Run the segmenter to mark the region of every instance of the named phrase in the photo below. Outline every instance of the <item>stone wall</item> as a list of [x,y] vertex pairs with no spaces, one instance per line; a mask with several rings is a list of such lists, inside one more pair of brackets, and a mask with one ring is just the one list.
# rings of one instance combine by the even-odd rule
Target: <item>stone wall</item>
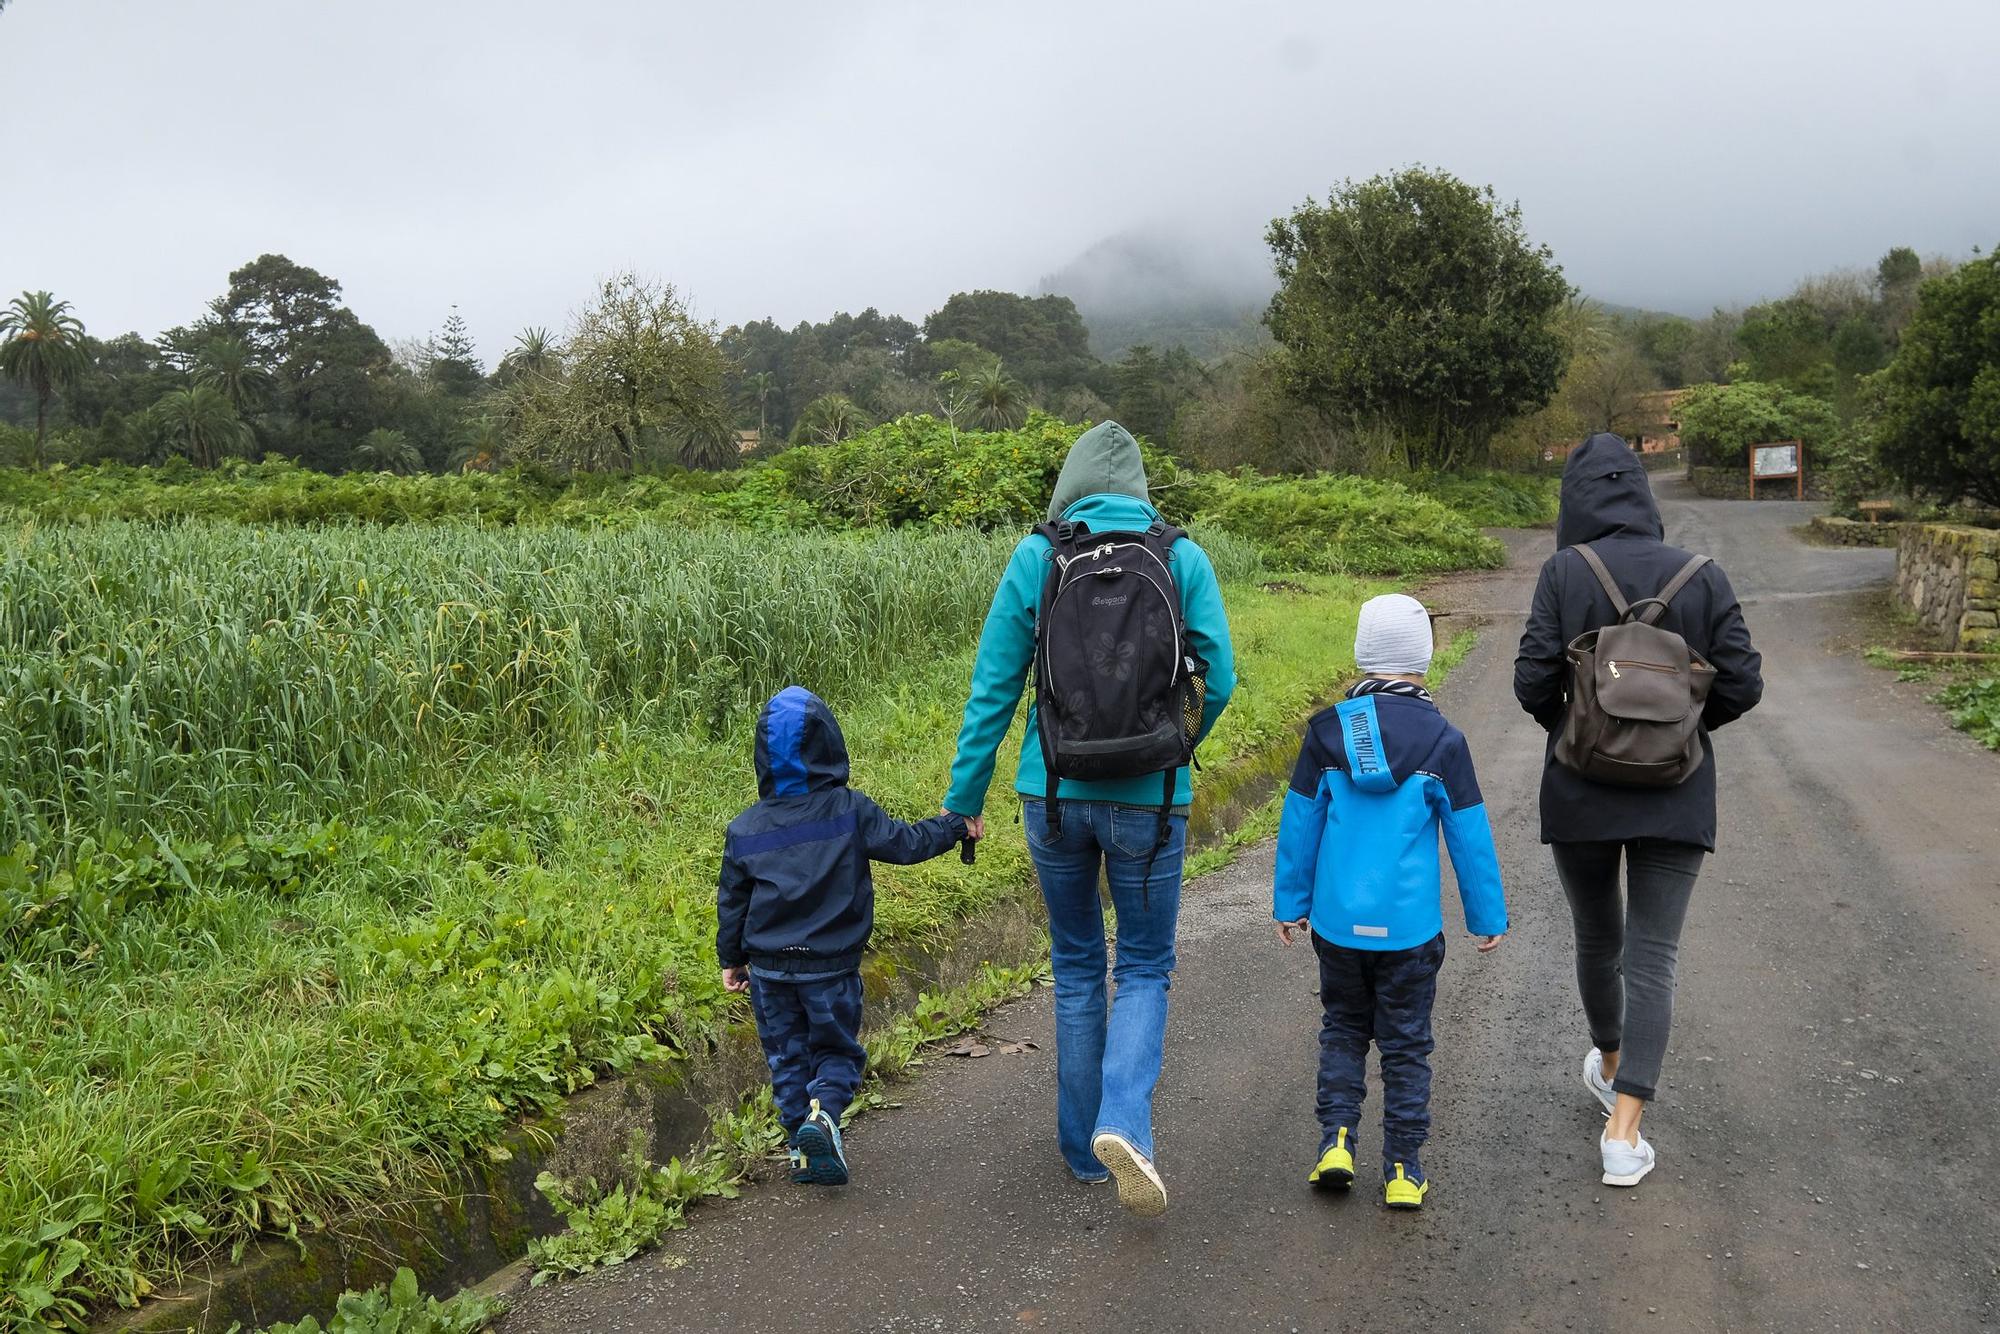
[[1899,545],[1901,531],[1905,525],[1898,521],[1874,522],[1857,521],[1840,517],[1822,515],[1811,519],[1806,526],[1812,539],[1834,545],[1865,547],[1894,547]]
[[1911,523],[1904,525],[1898,548],[1897,595],[1925,624],[1945,638],[1949,647],[1969,651],[2000,650],[2000,531],[1956,525]]
[[[1690,484],[1697,494],[1710,498],[1744,500],[1749,499],[1747,470],[1744,466],[1722,467],[1691,466],[1688,470]],[[1759,481],[1757,488],[1758,499],[1789,500],[1796,497],[1796,484],[1792,478]],[[1812,467],[1809,459],[1805,481],[1805,497],[1810,500],[1830,498],[1822,473]]]

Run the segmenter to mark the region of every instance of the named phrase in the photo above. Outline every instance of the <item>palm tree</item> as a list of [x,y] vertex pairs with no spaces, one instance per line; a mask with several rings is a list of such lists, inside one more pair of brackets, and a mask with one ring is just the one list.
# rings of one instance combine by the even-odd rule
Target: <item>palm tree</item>
[[12,301],[4,314],[0,314],[0,334],[7,335],[0,345],[0,370],[35,394],[37,404],[36,431],[33,466],[41,466],[45,447],[47,406],[58,391],[73,386],[88,362],[83,346],[84,326],[70,311],[69,302],[55,300],[50,292],[24,292]]
[[239,414],[244,413],[271,382],[271,374],[257,359],[251,348],[241,339],[222,334],[209,340],[197,351],[193,373],[194,383],[215,389],[224,395]]
[[355,460],[376,470],[397,473],[413,473],[422,470],[423,461],[420,449],[403,431],[386,428],[377,428],[370,431],[354,449]]
[[996,361],[989,366],[975,370],[966,377],[965,386],[970,402],[970,414],[972,422],[988,430],[1009,430],[1017,428],[1025,422],[1028,409],[1026,392],[1020,384],[1005,374],[1000,362]]
[[845,394],[828,394],[811,401],[801,415],[793,435],[793,444],[813,443],[830,444],[847,438],[867,429],[874,424],[865,412]]
[[751,373],[744,378],[739,393],[745,403],[754,402],[759,410],[759,444],[763,442],[767,424],[767,401],[777,388],[777,377],[771,371]]
[[546,376],[552,374],[558,365],[558,355],[552,335],[546,327],[532,326],[525,329],[517,336],[514,347],[503,356],[499,370],[504,373],[502,378],[511,380],[527,374]]
[[148,410],[158,437],[170,448],[185,455],[199,467],[212,468],[226,455],[246,450],[253,437],[224,393],[208,385],[198,384],[188,388],[168,392]]
[[489,416],[483,416],[463,422],[454,434],[455,446],[448,460],[448,467],[458,471],[491,471],[498,466],[505,449],[505,438],[500,422]]
[[678,460],[683,467],[696,470],[717,471],[738,467],[742,460],[735,433],[721,417],[711,421],[691,423],[678,431]]

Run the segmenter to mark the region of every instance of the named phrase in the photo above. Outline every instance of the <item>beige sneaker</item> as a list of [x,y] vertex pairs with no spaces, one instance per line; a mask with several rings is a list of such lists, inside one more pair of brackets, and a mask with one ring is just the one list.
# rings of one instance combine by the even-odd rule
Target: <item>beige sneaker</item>
[[1123,1136],[1111,1131],[1097,1133],[1092,1142],[1093,1152],[1111,1173],[1116,1182],[1119,1201],[1123,1207],[1140,1216],[1158,1216],[1166,1211],[1166,1194],[1164,1185],[1152,1162]]

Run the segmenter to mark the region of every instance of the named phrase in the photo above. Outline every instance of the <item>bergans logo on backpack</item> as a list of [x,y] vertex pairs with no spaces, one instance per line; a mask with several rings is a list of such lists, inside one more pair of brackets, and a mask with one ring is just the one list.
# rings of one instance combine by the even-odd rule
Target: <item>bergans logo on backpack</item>
[[1629,604],[1598,553],[1586,543],[1575,548],[1594,572],[1618,612],[1619,622],[1579,635],[1566,649],[1571,675],[1565,722],[1554,754],[1558,762],[1588,778],[1611,785],[1640,787],[1677,786],[1698,770],[1704,760],[1699,721],[1716,672],[1680,635],[1655,624],[1677,595],[1710,558],[1693,556],[1656,596]]
[[1037,617],[1034,678],[1038,728],[1045,764],[1053,780],[1047,797],[1053,811],[1060,779],[1089,781],[1163,774],[1163,812],[1172,805],[1176,771],[1191,762],[1200,724],[1207,666],[1189,644],[1172,566],[1171,548],[1185,533],[1160,521],[1143,532],[1091,532],[1081,523],[1063,521],[1037,527],[1053,547]]

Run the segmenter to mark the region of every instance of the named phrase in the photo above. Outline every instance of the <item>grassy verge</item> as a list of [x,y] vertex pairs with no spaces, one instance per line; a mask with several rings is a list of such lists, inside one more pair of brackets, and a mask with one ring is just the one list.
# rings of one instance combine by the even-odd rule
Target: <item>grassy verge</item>
[[1989,660],[1913,660],[1897,658],[1898,651],[1932,652],[1942,647],[1939,637],[1918,622],[1909,610],[1884,593],[1866,617],[1865,630],[1869,642],[1862,654],[1871,664],[1897,673],[1899,679],[1932,687],[1931,701],[1943,708],[1954,725],[1989,748],[2000,750],[2000,662]]

